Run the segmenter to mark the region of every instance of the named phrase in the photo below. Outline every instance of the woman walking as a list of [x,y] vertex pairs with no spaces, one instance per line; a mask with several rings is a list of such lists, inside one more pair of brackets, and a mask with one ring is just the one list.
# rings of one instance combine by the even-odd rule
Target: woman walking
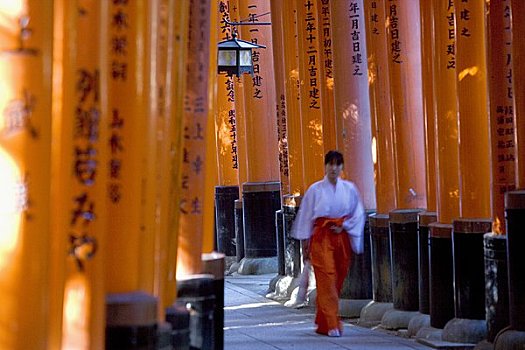
[[342,332],[342,325],[338,317],[339,297],[341,289],[351,263],[353,252],[360,254],[363,249],[363,232],[365,220],[365,214],[358,190],[354,183],[340,178],[344,162],[342,153],[336,151],[329,151],[325,156],[325,177],[308,188],[302,200],[294,225],[292,232],[293,237],[302,241],[303,255],[306,260],[310,260],[315,273],[317,293],[315,322],[317,326],[317,333],[339,338]]

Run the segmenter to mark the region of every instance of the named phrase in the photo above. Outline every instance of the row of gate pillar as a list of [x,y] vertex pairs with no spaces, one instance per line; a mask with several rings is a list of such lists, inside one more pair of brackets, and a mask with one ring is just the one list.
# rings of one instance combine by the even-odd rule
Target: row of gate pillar
[[[369,212],[365,229],[365,254],[357,255],[343,287],[340,309],[341,316],[359,318],[358,324],[366,327],[377,326],[393,330],[404,330],[422,342],[443,341],[454,343],[474,344],[482,342],[497,345],[498,341],[506,343],[521,341],[525,327],[523,268],[525,264],[519,253],[523,238],[518,233],[525,223],[521,213],[525,208],[525,193],[518,191],[507,193],[506,212],[508,232],[506,236],[491,233],[492,223],[491,219],[455,219],[451,225],[437,222],[435,213],[417,209],[396,209],[387,214]],[[302,270],[301,243],[290,237],[291,228],[300,204],[300,196],[284,195],[281,207],[278,183],[263,186],[259,184],[244,186],[247,191],[242,200],[229,198],[230,223],[229,238],[224,237],[226,231],[217,232],[217,239],[232,242],[235,249],[227,252],[238,268],[244,260],[273,259],[276,276],[269,285],[269,296],[279,300],[294,298],[297,288],[297,282]],[[265,206],[275,211],[266,214],[266,220],[261,218]],[[259,273],[252,269],[234,270],[240,273]],[[216,194],[216,208],[220,208],[220,190]],[[217,221],[221,216],[217,213]]]

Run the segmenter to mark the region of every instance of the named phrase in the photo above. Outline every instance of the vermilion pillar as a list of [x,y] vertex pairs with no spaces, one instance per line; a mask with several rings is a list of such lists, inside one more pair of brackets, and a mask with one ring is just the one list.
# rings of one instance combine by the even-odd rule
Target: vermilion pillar
[[139,17],[137,22],[138,26],[139,40],[143,42],[144,47],[143,52],[145,62],[141,63],[142,73],[147,78],[144,83],[143,91],[139,98],[145,97],[145,112],[142,116],[145,122],[143,131],[144,139],[144,149],[142,154],[141,181],[142,187],[141,202],[141,226],[142,240],[140,253],[143,258],[140,264],[139,280],[140,290],[147,291],[153,294],[158,277],[156,268],[155,257],[157,253],[157,242],[159,231],[157,212],[158,208],[157,203],[158,190],[163,187],[162,178],[158,176],[160,169],[158,168],[159,160],[158,147],[159,147],[157,138],[161,112],[159,108],[160,100],[159,90],[162,89],[158,77],[162,72],[161,66],[158,62],[161,54],[158,45],[161,44],[158,30],[160,25],[160,0],[153,0],[137,7],[138,11],[142,12],[143,17]]
[[254,70],[254,76],[243,75],[244,93],[244,117],[246,156],[247,182],[242,183],[244,242],[245,257],[250,258],[271,257],[276,255],[275,212],[280,209],[281,203],[279,161],[279,154],[277,138],[277,126],[275,122],[275,107],[276,103],[272,37],[271,28],[267,25],[256,25],[257,22],[270,22],[270,0],[239,0],[240,19],[248,19],[247,24],[240,27],[242,39],[266,46],[266,49],[252,49],[252,58]]
[[11,349],[47,349],[49,334],[49,313],[48,304],[52,289],[61,286],[51,281],[49,257],[51,244],[50,219],[52,213],[50,195],[51,161],[51,129],[53,9],[53,1],[22,1],[16,2],[2,2],[0,7],[0,179],[1,194],[0,199],[0,223],[2,232],[0,236],[0,297],[3,305],[0,311],[0,348]]
[[290,190],[290,194],[302,194],[305,189],[303,177],[303,163],[301,121],[301,96],[299,74],[298,48],[297,31],[297,13],[295,1],[284,1],[283,6],[283,25],[283,41],[288,44],[284,45],[285,78],[285,82],[287,102],[287,123],[288,155]]
[[238,166],[238,180],[239,186],[248,181],[248,171],[247,148],[246,122],[245,103],[245,93],[244,95],[245,85],[242,79],[235,78],[234,90],[236,98],[235,105],[235,113],[237,136],[237,148],[238,156],[237,160]]
[[457,44],[456,59],[459,126],[460,201],[460,212],[462,217],[491,218],[490,183],[490,163],[489,124],[487,104],[487,70],[486,59],[484,1],[472,1],[470,2],[458,2],[455,7]]
[[368,63],[370,107],[372,130],[372,158],[374,165],[374,175],[376,190],[376,207],[378,213],[385,214],[396,208],[397,204],[395,168],[393,122],[390,98],[389,57],[387,49],[387,40],[385,27],[386,19],[383,1],[366,1],[365,3]]
[[489,80],[490,131],[492,158],[492,215],[495,222],[494,227],[495,233],[505,233],[504,216],[504,193],[515,189],[515,155],[513,92],[513,80],[511,34],[511,16],[510,1],[505,0],[490,2],[489,14],[487,18],[488,49],[487,64]]
[[332,38],[332,23],[330,7],[330,0],[316,0],[316,5],[318,13],[319,31],[319,41],[320,79],[320,87],[323,98],[323,141],[325,153],[328,151],[337,149],[337,138],[338,138],[336,122],[334,88],[334,70],[333,61]]
[[299,70],[301,98],[301,122],[303,145],[303,173],[304,183],[306,187],[323,178],[324,174],[323,160],[324,155],[323,134],[323,105],[324,101],[321,88],[322,80],[321,75],[320,46],[319,42],[321,33],[318,12],[318,3],[314,0],[296,0],[297,20]]
[[522,19],[525,13],[525,4],[517,0],[511,0],[512,16],[512,46],[513,76],[516,77],[513,81],[515,127],[516,177],[516,187],[522,190],[525,186],[525,92],[523,87],[524,81],[518,77],[524,76],[525,68],[523,62],[525,62],[525,44],[521,38],[525,32],[525,24]]
[[[216,68],[217,66],[217,46],[214,41],[210,39],[208,42],[209,46],[208,51],[209,60],[208,69],[208,108],[206,149],[205,178],[204,186],[203,227],[203,240],[202,253],[211,253],[215,247],[215,239],[216,235],[215,228],[215,212],[214,208],[215,202],[215,197],[213,189],[219,184],[218,179],[218,164],[216,158],[215,114],[217,103],[217,80],[218,76]],[[209,38],[217,38],[219,29],[218,20],[218,16],[212,14],[218,14],[218,2],[210,0],[209,9],[210,18],[209,31]]]
[[[240,77],[234,77],[235,107],[235,112],[237,135],[237,148],[238,156],[237,160],[238,166],[238,174],[239,194],[241,195],[241,187],[243,183],[248,181],[248,170],[246,125],[245,100],[245,87],[244,78]],[[242,19],[240,11],[239,0],[230,0],[229,12],[231,20],[235,22],[241,21]]]
[[[158,312],[159,319],[163,319],[165,308],[171,305],[175,298],[175,271],[177,242],[176,224],[178,217],[178,191],[180,180],[180,163],[182,150],[179,145],[182,134],[181,119],[182,111],[182,86],[184,81],[182,77],[185,60],[184,47],[187,29],[188,1],[177,2],[173,0],[160,0],[158,11],[159,19],[157,29],[158,36],[157,45],[158,50],[155,75],[158,85],[156,92],[158,104],[157,140],[157,155],[158,163],[156,167],[158,183],[156,197],[158,201],[158,221],[155,245],[155,273],[154,294],[159,297]],[[179,150],[173,153],[174,148]]]
[[426,206],[425,161],[423,106],[422,101],[420,31],[418,19],[420,15],[419,3],[409,0],[384,1],[388,25],[387,30],[391,92],[392,109],[394,121],[394,142],[396,162],[397,194],[397,204],[399,208],[422,208]]
[[[207,138],[208,98],[209,89],[208,82],[209,66],[210,14],[210,2],[192,0],[190,6],[188,53],[186,91],[184,98],[183,141],[182,145],[183,153],[182,177],[180,188],[181,192],[179,234],[177,264],[177,276],[200,273],[204,222],[203,223],[205,186],[206,142]],[[201,40],[191,40],[197,37]]]
[[[78,7],[64,2],[61,15],[63,19],[55,28],[58,34],[54,51],[62,64],[55,66],[58,79],[55,85],[55,93],[62,98],[55,100],[54,112],[56,116],[53,127],[56,143],[53,156],[56,181],[52,186],[59,212],[70,214],[54,217],[53,224],[62,241],[57,244],[62,251],[55,260],[57,264],[66,265],[63,285],[59,299],[62,303],[61,348],[97,349],[103,346],[105,315],[105,255],[107,223],[107,190],[109,150],[107,146],[108,130],[107,88],[108,70],[106,65],[107,55],[100,32],[92,29],[104,27],[108,9],[93,1],[87,1],[82,4],[86,15],[80,16]],[[78,314],[72,310],[81,310]]]
[[[389,229],[389,212],[397,207],[394,146],[392,113],[390,99],[389,57],[387,49],[386,21],[384,1],[364,1],[367,53],[369,94],[370,98],[370,112],[372,139],[371,145],[376,197],[376,214],[369,215],[369,224],[372,266],[372,294],[374,303],[371,303],[361,311],[362,320],[371,324],[379,324],[385,312],[392,307],[392,286]],[[368,311],[378,307],[375,305],[380,305],[378,311]]]
[[[237,127],[238,121],[236,114],[235,76],[217,75],[216,64],[210,64],[210,78],[216,77],[216,86],[210,84],[210,91],[214,93],[217,107],[210,109],[213,113],[214,127],[212,144],[214,144],[214,153],[209,160],[216,159],[217,177],[217,185],[214,190],[215,210],[215,215],[213,215],[215,230],[217,251],[223,253],[227,256],[236,256],[234,201],[239,199],[238,172],[239,167],[238,150],[238,131]],[[217,43],[226,40],[231,39],[234,28],[227,23],[230,19],[230,15],[232,3],[216,0],[212,4],[216,3],[218,7],[216,11],[218,18],[216,39],[210,41],[211,60],[215,60]],[[211,84],[213,79],[209,79]]]
[[[476,291],[483,290],[485,283],[483,235],[491,230],[490,165],[489,123],[487,84],[485,17],[485,1],[460,1],[455,4],[456,65],[457,99],[459,123],[460,218],[453,220],[453,230],[452,239],[454,278],[454,319],[448,322],[443,333],[443,340],[460,342],[460,341],[476,343],[485,337],[482,333],[474,337],[472,332],[466,331],[464,336],[459,336],[453,330],[458,326],[465,329],[475,329],[480,326],[485,326],[485,299]],[[462,322],[463,318],[471,321]]]
[[[114,293],[134,291],[140,289],[141,262],[139,258],[143,242],[141,238],[142,211],[141,198],[142,185],[143,153],[146,138],[143,137],[145,131],[148,109],[146,96],[142,94],[149,84],[143,80],[145,72],[141,70],[144,63],[144,47],[137,44],[145,45],[145,24],[143,16],[144,2],[112,2],[109,6],[108,44],[107,48],[108,52],[109,80],[108,84],[109,122],[109,133],[107,143],[109,147],[109,175],[107,195],[109,215],[113,218],[108,223],[108,251],[119,252],[119,254],[109,254],[106,263],[108,267],[106,275],[107,292]],[[117,20],[112,20],[117,13]]]
[[159,0],[156,15],[158,19],[156,30],[156,34],[157,38],[155,46],[157,53],[154,77],[157,83],[157,88],[155,94],[157,103],[155,109],[157,117],[155,142],[156,140],[156,154],[157,164],[155,164],[155,177],[157,181],[155,192],[156,207],[158,211],[158,218],[155,227],[155,255],[153,292],[159,298],[158,309],[159,319],[164,319],[164,309],[163,300],[165,297],[164,291],[165,275],[168,263],[167,258],[168,230],[167,225],[169,203],[166,201],[167,196],[162,193],[167,193],[170,185],[170,176],[171,168],[168,157],[169,142],[168,133],[168,128],[171,122],[168,117],[169,108],[167,108],[166,100],[167,74],[168,70],[167,63],[168,60],[167,53],[169,49],[169,0]]
[[[288,99],[286,93],[285,58],[283,54],[285,50],[284,31],[284,21],[289,21],[289,17],[284,18],[284,2],[271,0],[272,20],[272,35],[275,76],[275,82],[276,102],[274,114],[276,119],[279,156],[279,163],[281,186],[281,190],[282,194],[286,194],[290,193],[289,178],[288,149],[288,132],[287,107]],[[290,44],[286,41],[286,45]]]
[[365,15],[363,1],[333,1],[331,5],[333,36],[334,62],[335,104],[337,117],[342,119],[342,130],[337,130],[343,141],[343,151],[345,158],[345,176],[357,184],[366,209],[372,209],[376,208],[371,141],[372,143],[368,81],[368,74],[365,19]]
[[180,196],[181,168],[183,156],[182,142],[183,130],[182,122],[183,106],[183,99],[186,83],[186,65],[189,13],[189,0],[180,1],[176,0],[168,0],[168,37],[167,48],[168,52],[166,66],[166,113],[168,124],[166,128],[166,135],[169,146],[166,150],[169,167],[169,186],[167,191],[163,191],[162,201],[166,201],[170,204],[166,207],[167,214],[165,218],[167,227],[166,264],[162,272],[163,280],[163,294],[161,299],[164,309],[172,304],[176,297],[176,274],[178,239],[178,228],[180,212]]
[[430,223],[429,246],[429,296],[430,326],[438,328],[443,328],[449,320],[454,317],[453,263],[452,258],[452,221],[459,216],[459,175],[458,126],[456,96],[456,42],[454,12],[454,3],[433,0],[431,3],[433,15],[434,38],[433,43],[433,81],[435,130],[436,184],[437,192],[436,201],[437,223]]
[[[275,105],[276,101],[273,65],[272,36],[270,26],[253,26],[245,25],[240,28],[240,38],[266,46],[266,49],[254,49],[251,54],[254,67],[254,76],[244,75],[244,108],[246,133],[247,169],[247,180],[250,182],[279,181],[279,172],[277,136],[277,127],[275,121]],[[270,0],[239,0],[240,18],[255,22],[268,22],[271,17],[262,15],[270,12]]]
[[427,199],[426,208],[428,212],[435,212],[436,208],[436,170],[435,129],[434,104],[433,83],[434,79],[433,72],[433,62],[434,58],[433,45],[433,33],[434,35],[432,1],[420,1],[421,25],[421,58],[422,83],[423,81],[422,90],[425,133],[426,185]]
[[[217,75],[216,97],[217,95],[217,105],[215,117],[215,122],[217,151],[216,152],[219,184],[222,186],[230,186],[238,184],[238,158],[237,143],[238,135],[235,103],[236,99],[235,90],[234,86],[236,77],[229,77],[225,74]],[[219,1],[218,15],[219,17],[219,27],[217,40],[211,40],[215,45],[220,41],[231,39],[232,35],[232,29],[224,20],[230,21],[230,4],[223,1]]]
[[433,85],[435,101],[434,108],[436,123],[436,153],[437,175],[437,218],[440,223],[451,224],[453,220],[459,216],[459,170],[458,127],[456,96],[456,62],[455,45],[456,41],[454,27],[454,8],[441,1],[432,1],[434,16],[434,38]]

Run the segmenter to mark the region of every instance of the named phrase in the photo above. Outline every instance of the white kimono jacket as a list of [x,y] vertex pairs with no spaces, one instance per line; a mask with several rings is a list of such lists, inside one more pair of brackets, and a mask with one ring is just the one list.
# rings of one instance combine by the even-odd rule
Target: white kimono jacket
[[292,237],[301,240],[308,239],[313,235],[314,224],[315,220],[320,217],[335,218],[347,217],[343,224],[343,228],[349,235],[353,251],[358,254],[363,253],[363,238],[365,219],[365,213],[358,189],[352,182],[338,178],[335,188],[326,177],[324,179],[311,185],[306,192],[301,202],[299,210],[294,222],[291,234]]

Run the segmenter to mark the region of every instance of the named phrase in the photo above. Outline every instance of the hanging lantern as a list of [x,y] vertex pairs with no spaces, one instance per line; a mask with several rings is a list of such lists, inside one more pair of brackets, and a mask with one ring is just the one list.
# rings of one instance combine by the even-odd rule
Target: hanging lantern
[[237,38],[235,32],[230,39],[218,43],[218,73],[226,73],[226,75],[231,76],[235,75],[238,77],[244,73],[250,73],[253,77],[254,69],[253,71],[252,53],[252,49],[259,48],[266,48],[265,46],[251,43]]

